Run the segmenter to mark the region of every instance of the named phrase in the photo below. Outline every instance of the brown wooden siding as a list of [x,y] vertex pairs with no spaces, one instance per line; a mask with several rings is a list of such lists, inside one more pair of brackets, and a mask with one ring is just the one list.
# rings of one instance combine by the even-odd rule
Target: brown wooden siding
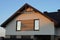
[[[21,30],[24,31],[29,31],[34,30],[34,19],[39,19],[40,23],[40,26],[42,26],[48,23],[49,22],[51,22],[49,19],[42,15],[38,12],[34,11],[35,10],[30,7],[29,7],[25,9],[23,13],[22,11],[22,14],[16,17],[16,20],[21,20],[22,22],[22,26]],[[30,12],[31,12],[31,13],[30,14]]]
[[21,30],[24,31],[28,31],[33,30],[34,25],[34,21],[32,20],[22,20],[22,26]]

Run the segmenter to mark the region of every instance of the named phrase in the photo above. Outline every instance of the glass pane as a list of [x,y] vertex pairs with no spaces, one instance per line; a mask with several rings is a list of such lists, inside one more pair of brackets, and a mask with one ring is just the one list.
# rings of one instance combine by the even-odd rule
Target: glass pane
[[21,30],[21,21],[18,21],[17,24],[17,30]]
[[39,30],[39,20],[35,20],[35,30]]

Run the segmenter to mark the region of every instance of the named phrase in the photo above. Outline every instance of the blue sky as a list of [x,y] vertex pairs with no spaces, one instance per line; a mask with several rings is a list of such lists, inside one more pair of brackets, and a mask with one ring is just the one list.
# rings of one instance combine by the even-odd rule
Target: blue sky
[[46,11],[50,12],[57,11],[59,8],[60,10],[60,0],[0,0],[0,24],[1,24],[6,20],[14,13],[26,3],[30,4],[32,6],[42,12]]

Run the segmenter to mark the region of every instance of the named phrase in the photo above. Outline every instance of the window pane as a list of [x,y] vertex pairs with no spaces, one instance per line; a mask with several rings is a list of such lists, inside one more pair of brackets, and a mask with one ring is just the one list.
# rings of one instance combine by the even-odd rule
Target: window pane
[[17,21],[17,30],[21,30],[21,21]]
[[35,20],[35,30],[39,30],[39,20]]

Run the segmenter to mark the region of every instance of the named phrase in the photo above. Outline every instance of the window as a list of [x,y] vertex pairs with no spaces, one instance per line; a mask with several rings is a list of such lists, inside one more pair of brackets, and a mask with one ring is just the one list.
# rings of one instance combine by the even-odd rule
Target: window
[[10,37],[11,39],[15,39],[17,37],[15,35],[11,35]]
[[5,38],[10,38],[10,35],[6,35]]
[[37,19],[35,19],[35,30],[39,30],[39,20]]
[[21,30],[21,21],[17,21],[17,30]]
[[31,39],[31,36],[27,35],[23,35],[25,36],[21,36],[23,40],[24,39]]
[[20,20],[22,21],[18,20],[16,23],[16,30],[18,31],[22,30],[20,31],[28,31],[39,30],[39,20],[37,19],[33,20]]

